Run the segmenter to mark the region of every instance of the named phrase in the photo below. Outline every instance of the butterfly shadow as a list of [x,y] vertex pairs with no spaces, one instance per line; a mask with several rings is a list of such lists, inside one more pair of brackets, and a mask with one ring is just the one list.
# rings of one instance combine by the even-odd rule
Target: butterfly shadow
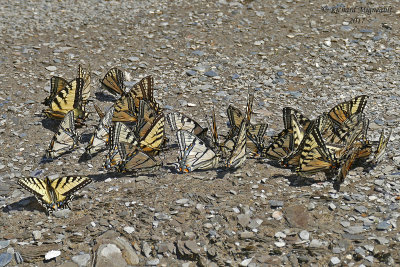
[[312,178],[308,177],[307,178],[299,176],[300,175],[295,174],[287,175],[282,175],[276,174],[270,177],[273,179],[284,178],[288,180],[290,183],[289,185],[293,187],[302,187],[309,186],[316,183],[321,182],[320,180],[316,180]]
[[158,177],[157,173],[149,173],[141,172],[143,173],[135,172],[109,172],[102,174],[97,174],[89,175],[87,176],[93,180],[93,181],[100,182],[104,181],[109,178],[136,178],[140,176],[143,177],[151,178]]
[[97,92],[96,91],[95,96],[98,101],[105,102],[114,102],[116,101],[116,97],[112,96],[113,95],[106,94],[103,92]]
[[45,208],[38,202],[34,196],[30,196],[10,204],[3,208],[2,210],[4,213],[8,213],[12,211],[20,211],[24,210],[33,212],[33,211],[37,210],[37,211],[46,213],[47,212]]
[[55,133],[58,129],[58,127],[61,121],[54,120],[46,117],[47,118],[42,119],[41,123],[43,127]]

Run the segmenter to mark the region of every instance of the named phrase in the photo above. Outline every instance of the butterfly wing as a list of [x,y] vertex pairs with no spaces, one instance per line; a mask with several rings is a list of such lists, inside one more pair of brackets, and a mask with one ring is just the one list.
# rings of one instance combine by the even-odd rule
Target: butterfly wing
[[274,160],[280,160],[283,158],[288,156],[293,150],[293,142],[294,144],[293,137],[293,133],[292,131],[288,129],[283,129],[275,138],[274,137],[272,142],[268,147],[263,149],[260,153],[262,157],[265,157]]
[[161,149],[164,145],[166,140],[165,137],[165,118],[164,114],[159,114],[154,120],[148,131],[146,133],[141,139],[140,142],[140,148],[144,151],[153,155],[157,155]]
[[333,121],[335,125],[340,125],[350,117],[351,115],[356,114],[362,113],[366,105],[368,97],[367,95],[362,95],[357,97],[356,97],[352,100],[340,103],[331,109],[328,113],[329,118]]
[[137,121],[137,115],[138,111],[135,105],[135,100],[132,96],[128,95],[124,95],[119,99],[115,102],[114,107],[115,109],[112,120],[115,122],[119,121],[120,122],[133,122]]
[[230,168],[236,168],[243,164],[246,158],[246,148],[247,128],[247,120],[243,120],[240,127],[237,139],[234,146],[230,156],[227,161],[226,167]]
[[68,83],[68,81],[61,77],[53,76],[50,81],[51,86],[50,91],[50,96],[49,96],[44,100],[43,104],[47,106],[50,106],[53,100],[61,90],[63,90]]
[[104,78],[100,80],[100,82],[106,90],[108,90],[111,94],[116,95],[121,95],[121,96],[125,95],[125,87],[124,83],[125,79],[125,76],[123,71],[115,67],[113,68],[112,68],[105,74]]
[[202,170],[214,168],[218,165],[219,159],[212,149],[208,148],[204,142],[200,139],[191,133],[185,130],[180,130],[176,132],[180,151],[180,155],[178,159],[179,170],[185,172],[191,172],[197,169],[202,169]]
[[56,200],[55,204],[58,208],[62,208],[67,205],[72,198],[74,193],[88,184],[92,181],[89,177],[77,176],[64,176],[66,177],[61,177],[51,181],[51,191],[55,192]]
[[84,84],[82,88],[82,100],[84,106],[87,102],[90,96],[91,92],[91,81],[90,70],[83,69],[81,65],[79,63],[78,68],[78,78],[81,78],[84,82]]
[[74,121],[74,111],[69,111],[60,124],[57,131],[53,137],[50,144],[49,148],[47,152],[47,157],[51,158],[55,158],[71,150],[76,146],[77,142],[77,135],[75,130]]
[[50,104],[50,108],[45,110],[44,111],[45,115],[50,118],[57,119],[63,119],[66,113],[72,110],[74,111],[74,117],[79,120],[84,120],[87,115],[84,109],[82,98],[82,91],[84,84],[83,79],[78,78],[68,83],[65,88],[58,92]]
[[110,136],[109,137],[110,130],[112,126],[112,119],[114,110],[114,106],[111,106],[103,117],[100,118],[100,121],[94,132],[88,145],[86,148],[86,152],[89,154],[93,154],[105,148],[106,146],[109,142]]
[[47,186],[45,181],[38,178],[32,177],[28,177],[30,178],[22,178],[18,180],[18,184],[31,193],[33,193],[41,205],[44,205],[52,203],[52,201],[48,192]]
[[300,147],[301,155],[300,153],[299,163],[295,171],[300,175],[305,175],[312,174],[317,172],[329,170],[333,169],[337,167],[338,163],[335,157],[327,149],[317,126],[313,128],[308,135],[303,141]]
[[130,171],[134,171],[140,169],[145,169],[152,168],[158,165],[158,162],[151,156],[145,153],[139,148],[133,145],[126,143],[119,143],[118,146],[123,159],[121,163],[119,164],[118,171],[123,172]]
[[375,152],[374,156],[373,161],[375,164],[380,162],[382,159],[384,154],[385,154],[388,142],[389,142],[392,131],[392,129],[391,128],[388,136],[385,140],[384,134],[384,130],[382,130],[379,140],[378,146]]
[[185,130],[190,132],[202,139],[206,136],[208,129],[209,128],[204,128],[200,126],[201,125],[192,119],[181,113],[175,112],[166,115],[167,119],[167,121],[172,131]]

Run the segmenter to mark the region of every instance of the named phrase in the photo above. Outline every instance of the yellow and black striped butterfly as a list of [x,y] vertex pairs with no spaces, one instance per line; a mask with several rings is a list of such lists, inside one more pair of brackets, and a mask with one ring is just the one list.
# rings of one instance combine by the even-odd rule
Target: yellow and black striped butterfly
[[134,132],[126,125],[120,122],[116,122],[112,128],[111,126],[110,137],[111,137],[110,142],[109,151],[106,157],[105,163],[104,165],[107,170],[118,165],[122,162],[122,156],[118,148],[118,143],[126,143],[133,144],[138,142],[138,138]]
[[266,157],[273,160],[281,160],[281,164],[284,166],[289,166],[290,164],[288,160],[282,160],[285,158],[289,157],[290,154],[294,154],[301,142],[307,134],[307,132],[312,128],[310,124],[314,123],[304,116],[297,110],[286,106],[283,110],[283,115],[284,129],[276,136],[272,138],[272,143],[268,147],[261,150],[261,156]]
[[74,149],[78,141],[77,134],[75,130],[74,117],[74,112],[70,110],[61,122],[59,126],[57,131],[53,137],[50,144],[49,148],[46,153],[46,158],[55,158]]
[[137,121],[135,126],[134,131],[137,135],[137,136],[142,137],[147,133],[157,116],[162,114],[156,112],[151,106],[149,102],[150,101],[145,100],[141,99],[143,100],[140,100],[139,108],[139,112],[137,117]]
[[100,117],[100,121],[94,132],[88,145],[86,148],[86,153],[90,155],[95,153],[101,150],[107,148],[105,147],[109,144],[110,134],[110,130],[112,126],[112,116],[113,118],[114,107],[112,106],[108,109],[105,115],[103,114],[102,116],[102,111],[95,105],[96,110],[98,113]]
[[[54,99],[60,91],[64,89],[67,85],[69,82],[65,79],[61,77],[56,76],[52,76],[50,82],[51,87],[50,90],[50,96],[46,97],[44,101],[43,100],[43,104],[50,107]],[[84,86],[82,88],[82,97],[83,105],[85,105],[87,101],[90,96],[90,83],[91,81],[90,76],[90,72],[82,68],[82,67],[79,63],[78,68],[78,74],[77,78],[81,78],[84,82]]]
[[379,163],[382,159],[384,154],[385,154],[388,142],[389,142],[392,131],[392,129],[390,129],[388,137],[385,140],[384,134],[384,130],[382,130],[379,140],[377,148],[375,152],[374,151],[374,156],[373,160],[374,164],[375,164]]
[[298,151],[301,151],[298,165],[296,168],[296,172],[300,175],[307,175],[322,171],[332,171],[338,168],[339,162],[335,155],[330,153],[330,152],[326,147],[318,128],[313,126],[309,133],[303,140],[299,147]]
[[138,146],[145,152],[153,156],[158,154],[164,146],[167,140],[165,136],[165,118],[164,114],[159,114],[154,120],[145,134],[140,139],[138,143]]
[[122,143],[118,143],[118,149],[122,159],[117,168],[118,172],[127,172],[136,171],[142,169],[146,169],[153,168],[160,165],[159,164],[156,159],[150,155],[146,153],[136,146],[128,143],[120,142]]
[[336,179],[336,182],[340,184],[343,183],[343,182],[349,171],[354,162],[357,158],[358,153],[359,155],[359,150],[360,149],[356,148],[354,149],[353,149],[349,152],[347,157],[340,169]]
[[[248,103],[246,116],[244,116],[240,110],[233,106],[229,104],[227,111],[229,122],[231,128],[228,134],[224,143],[223,142],[223,147],[227,148],[231,147],[233,138],[238,134],[242,121],[246,119],[251,117],[253,97],[255,97],[250,93]],[[268,127],[268,124],[260,123],[262,124],[253,124],[249,123],[247,130],[247,140],[248,138],[247,144],[248,148],[254,153],[261,149],[261,146],[263,146],[264,140],[264,136]]]
[[217,167],[219,162],[219,158],[215,152],[205,144],[205,142],[190,132],[185,130],[178,130],[176,134],[178,141],[180,154],[178,158],[177,169],[182,172],[191,172],[197,169],[202,170],[211,169]]
[[200,138],[200,139],[204,139],[207,133],[208,129],[209,128],[204,128],[200,126],[201,125],[189,117],[181,113],[177,112],[173,112],[166,115],[167,117],[167,121],[172,131],[185,130],[186,130],[192,133]]
[[41,205],[45,207],[48,213],[52,212],[54,210],[61,209],[66,207],[70,208],[69,203],[72,199],[75,192],[90,183],[91,181],[90,177],[76,176],[68,176],[64,177],[61,177],[51,181],[47,176],[44,180],[37,178],[32,177],[28,178],[23,178],[18,180],[18,184],[30,192],[33,193]]
[[68,81],[61,77],[56,76],[52,76],[50,82],[51,86],[50,91],[50,96],[46,97],[43,103],[44,105],[49,106],[50,106],[52,102],[57,95],[61,90],[65,88],[68,83]]
[[76,78],[76,79],[70,82],[62,89],[61,89],[51,101],[48,109],[43,111],[46,116],[50,118],[57,119],[61,120],[69,111],[73,110],[75,118],[79,124],[87,117],[87,113],[85,112],[85,108],[83,104],[82,97],[82,90],[84,86],[84,80],[80,78]]
[[78,78],[79,78],[83,79],[84,83],[82,90],[82,105],[85,106],[88,101],[89,98],[91,93],[91,81],[90,68],[87,70],[82,68],[82,67],[79,63],[78,68]]
[[136,122],[137,120],[137,115],[138,111],[135,105],[135,99],[133,98],[129,95],[124,95],[115,102],[113,106],[114,106],[114,112],[112,120],[114,122]]
[[247,130],[248,124],[247,119],[242,121],[237,138],[235,142],[232,150],[226,164],[226,167],[231,168],[236,168],[242,165],[244,162],[246,158],[246,146]]
[[100,81],[100,82],[104,88],[114,95],[118,95],[122,96],[125,95],[126,88],[124,84],[125,80],[125,76],[123,71],[115,67],[110,69]]
[[128,93],[124,93],[121,98],[116,101],[115,106],[115,110],[114,114],[113,121],[134,122],[137,121],[137,117],[139,112],[140,100],[146,100],[150,108],[154,110],[156,114],[161,114],[162,110],[159,105],[155,101],[153,95],[154,85],[154,81],[152,76],[147,76],[134,85],[133,86]]
[[334,107],[328,112],[328,116],[333,122],[336,126],[339,126],[345,121],[352,115],[354,114],[358,114],[363,112],[367,102],[368,96],[366,95],[356,96],[355,98],[345,102],[340,103]]

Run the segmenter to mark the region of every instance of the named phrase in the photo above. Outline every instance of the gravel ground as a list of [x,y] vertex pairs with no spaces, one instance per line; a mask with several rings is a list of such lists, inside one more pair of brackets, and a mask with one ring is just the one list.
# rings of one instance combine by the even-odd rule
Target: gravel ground
[[[341,6],[329,1],[178,1],[31,1],[0,1],[0,53],[0,207],[0,266],[14,266],[23,259],[21,266],[120,266],[133,265],[188,266],[264,266],[268,265],[317,266],[383,266],[400,264],[400,205],[399,97],[400,1],[355,1]],[[132,74],[132,82],[150,74],[154,76],[156,99],[168,110],[177,110],[194,118],[205,126],[212,105],[216,105],[218,125],[222,132],[226,132],[226,109],[230,103],[245,110],[248,86],[256,88],[253,122],[269,123],[268,136],[282,130],[281,108],[288,106],[301,110],[307,117],[314,118],[335,104],[361,94],[370,95],[365,112],[370,121],[369,139],[377,141],[381,128],[393,128],[387,154],[378,166],[359,165],[351,170],[338,193],[329,182],[311,183],[267,160],[248,159],[241,168],[233,172],[218,170],[179,174],[165,167],[154,173],[129,176],[106,172],[102,167],[104,153],[86,161],[78,161],[98,119],[91,104],[87,126],[78,130],[82,137],[81,148],[50,163],[40,163],[58,123],[44,117],[41,112],[44,107],[41,103],[48,94],[50,76],[55,75],[73,79],[78,63],[91,67],[93,85],[92,100],[105,109],[112,104],[113,98],[100,88],[98,81],[110,67],[117,66]],[[91,177],[95,181],[80,191],[72,203],[72,211],[63,210],[48,217],[31,195],[16,184],[19,177],[54,177],[79,174]],[[177,158],[176,138],[168,131],[171,148],[163,155],[166,166]]]

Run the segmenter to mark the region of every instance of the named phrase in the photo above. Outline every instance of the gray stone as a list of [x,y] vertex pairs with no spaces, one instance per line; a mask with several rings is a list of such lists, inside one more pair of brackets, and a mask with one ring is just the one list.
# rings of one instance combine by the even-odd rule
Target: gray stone
[[244,259],[241,263],[240,261],[240,266],[249,266],[249,265],[252,260],[252,258],[246,258],[248,259]]
[[364,206],[355,206],[354,208],[357,212],[362,213],[366,213],[367,212],[367,208]]
[[135,265],[139,264],[139,258],[137,254],[130,243],[124,238],[122,237],[117,237],[114,242],[122,251],[122,255],[128,265]]
[[363,226],[351,226],[343,230],[350,234],[358,234],[363,232],[364,231]]
[[271,200],[270,199],[269,204],[271,208],[283,207],[284,204],[283,201],[275,200]]
[[310,243],[310,248],[319,248],[323,246],[323,244],[320,240],[316,239],[313,239]]
[[295,206],[291,206],[284,209],[285,217],[290,227],[296,228],[300,228],[304,229],[307,228],[309,221],[309,217],[310,219],[309,213],[304,206],[300,205],[293,205]]
[[336,205],[333,203],[329,203],[329,205],[328,205],[330,210],[335,210],[336,209]]
[[254,219],[252,219],[248,225],[249,228],[253,229],[257,228],[262,224],[263,220],[258,218]]
[[0,256],[0,267],[6,266],[12,259],[12,254],[8,253],[1,253]]
[[145,240],[143,243],[142,241],[142,251],[144,255],[148,258],[150,257],[150,255],[151,251],[152,251],[150,246],[149,245]]
[[242,239],[246,239],[254,237],[254,233],[252,232],[247,231],[240,233],[240,238]]
[[303,230],[299,233],[299,237],[303,240],[309,240],[310,236],[309,232],[305,230]]
[[188,76],[194,76],[198,73],[196,71],[192,70],[187,70],[186,73]]
[[349,227],[350,226],[350,222],[346,221],[341,221],[340,224],[344,227]]
[[0,249],[3,249],[8,247],[10,243],[10,240],[1,240],[0,243]]
[[337,257],[332,257],[330,260],[330,265],[336,265],[340,263],[341,262],[339,258]]
[[57,218],[68,218],[70,215],[72,211],[68,209],[63,209],[55,211],[51,214]]
[[129,234],[133,233],[135,230],[135,228],[134,227],[126,226],[125,228],[124,226],[124,231]]
[[175,202],[178,204],[182,204],[180,205],[185,204],[189,202],[189,199],[183,198],[185,199],[180,199]]
[[96,267],[122,267],[127,266],[127,264],[123,258],[121,250],[114,244],[101,244],[97,252],[97,262]]
[[152,259],[146,262],[146,265],[151,266],[157,266],[159,264],[160,260],[157,258],[153,258],[155,259]]
[[72,261],[78,265],[79,267],[83,267],[87,266],[88,263],[90,259],[90,255],[88,254],[80,254],[82,255],[77,255],[72,257]]
[[379,223],[376,227],[377,230],[387,230],[391,228],[391,224],[386,221],[383,221]]
[[196,50],[191,53],[198,56],[203,56],[204,54],[204,52],[199,50]]
[[46,67],[46,70],[51,71],[56,71],[57,69],[57,67],[55,66],[50,66]]
[[41,239],[42,236],[41,231],[39,231],[35,230],[34,232],[33,230],[33,234],[32,232],[34,240],[36,241],[40,239]]
[[243,227],[247,227],[250,222],[251,221],[250,216],[249,214],[239,214],[238,216],[237,214],[238,223]]
[[204,75],[208,77],[214,77],[219,75],[215,72],[216,71],[211,70],[204,73]]
[[131,56],[133,57],[129,57],[128,60],[132,62],[136,62],[140,60],[139,57]]

